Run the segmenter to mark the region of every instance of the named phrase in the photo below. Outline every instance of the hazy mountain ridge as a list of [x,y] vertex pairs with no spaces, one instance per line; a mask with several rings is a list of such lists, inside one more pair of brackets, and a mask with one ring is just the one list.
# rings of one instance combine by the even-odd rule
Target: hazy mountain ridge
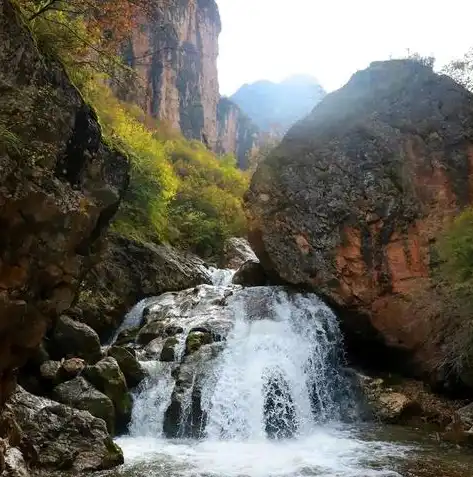
[[235,103],[249,116],[258,127],[264,131],[277,131],[283,133],[298,120],[309,114],[312,110],[325,96],[326,92],[314,77],[307,75],[296,75],[288,78],[279,83],[263,80],[244,85],[229,98]]

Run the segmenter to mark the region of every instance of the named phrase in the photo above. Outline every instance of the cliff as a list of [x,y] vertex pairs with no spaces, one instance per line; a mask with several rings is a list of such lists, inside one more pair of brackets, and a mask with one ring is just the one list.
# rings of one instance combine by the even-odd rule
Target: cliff
[[[327,96],[307,118],[294,126],[271,156],[259,166],[253,178],[247,201],[250,217],[250,240],[265,269],[288,282],[312,288],[337,307],[343,317],[348,336],[358,336],[366,319],[389,348],[407,353],[412,362],[401,362],[409,372],[419,375],[432,373],[433,358],[437,350],[433,349],[431,316],[415,305],[430,292],[435,261],[435,243],[439,234],[459,211],[473,202],[473,95],[449,78],[434,74],[431,68],[410,60],[373,63],[369,68],[354,75],[345,87]],[[363,344],[360,349],[368,354],[374,350]]]
[[118,207],[121,196],[128,183],[128,160],[104,144],[96,116],[74,87],[60,64],[40,53],[32,36],[8,0],[0,0],[0,62],[2,66],[0,73],[0,221],[1,228],[0,247],[0,407],[14,388],[16,371],[39,344],[51,322],[70,306],[82,275],[87,267],[97,241]]
[[182,0],[169,4],[168,0],[158,0],[158,6],[146,18],[142,18],[139,27],[135,30],[125,55],[127,61],[137,72],[142,81],[143,89],[134,99],[151,115],[165,121],[172,127],[181,131],[188,138],[202,140],[215,150],[217,139],[217,106],[219,99],[218,77],[217,72],[218,38],[221,28],[218,8],[214,0]]
[[253,153],[257,150],[260,142],[259,130],[245,114],[241,110],[238,106],[227,98],[224,97],[219,100],[217,112],[218,136],[216,152],[221,154],[230,153],[235,155],[238,161],[238,166],[242,169],[247,169],[249,164],[249,159]]

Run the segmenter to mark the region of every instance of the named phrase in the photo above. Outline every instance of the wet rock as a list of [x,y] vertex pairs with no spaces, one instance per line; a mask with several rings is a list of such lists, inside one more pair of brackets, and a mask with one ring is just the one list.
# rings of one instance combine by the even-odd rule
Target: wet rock
[[211,284],[210,276],[202,260],[191,254],[187,254],[165,245],[140,243],[110,232],[107,237],[101,260],[87,275],[82,286],[81,292],[72,312],[78,320],[88,324],[98,332],[102,339],[108,339],[118,327],[127,311],[140,300],[149,296],[156,296],[165,292],[186,289],[204,283]]
[[5,451],[4,458],[4,467],[3,471],[1,475],[4,477],[30,477],[30,473],[22,453],[18,448],[7,446]]
[[176,358],[176,354],[175,349],[176,345],[180,342],[174,337],[169,337],[165,342],[161,352],[160,359],[161,361],[166,362],[173,362]]
[[93,366],[87,366],[83,373],[87,380],[95,386],[99,390],[105,394],[112,401],[115,412],[115,428],[116,432],[121,432],[125,430],[131,418],[132,406],[132,399],[127,387],[126,379],[114,357],[109,356],[101,360]]
[[194,353],[200,349],[204,345],[212,343],[212,336],[210,332],[206,331],[202,332],[203,331],[191,331],[188,335],[186,341],[186,354],[189,355]]
[[51,355],[58,359],[63,358],[72,358],[77,357],[85,359],[88,363],[94,363],[101,359],[102,355],[99,337],[95,331],[86,324],[76,321],[64,315],[59,318],[55,327],[49,349]]
[[135,342],[137,336],[140,330],[140,326],[136,327],[135,327],[123,330],[119,333],[115,341],[114,340],[114,345],[121,346],[127,345]]
[[220,268],[225,268],[237,270],[239,268],[246,262],[250,260],[257,261],[257,258],[250,245],[246,239],[238,237],[231,237],[224,244],[222,256],[219,264]]
[[268,285],[268,280],[266,272],[262,266],[259,261],[253,260],[249,260],[242,265],[235,274],[231,283],[248,287],[261,286]]
[[161,322],[157,321],[153,321],[145,325],[139,332],[136,339],[137,343],[141,345],[145,345],[158,337],[162,337],[165,333],[165,326]]
[[163,431],[166,437],[170,438],[183,437],[200,438],[203,429],[205,428],[206,416],[201,407],[201,395],[202,385],[208,374],[206,374],[211,367],[211,361],[216,358],[221,350],[220,344],[213,344],[202,347],[194,353],[184,357],[182,364],[173,373],[176,383],[171,398],[171,403],[166,411],[163,426]]
[[264,410],[265,428],[267,436],[272,439],[286,439],[293,438],[297,431],[296,413],[293,400],[289,390],[289,386],[282,376],[272,375],[264,386]]
[[146,377],[146,373],[136,358],[130,350],[119,346],[113,346],[108,349],[107,354],[115,359],[124,375],[129,388],[135,387]]
[[70,307],[78,288],[80,281],[96,251],[102,235],[118,207],[122,195],[127,186],[129,165],[126,158],[108,147],[102,139],[101,129],[94,111],[87,105],[65,72],[63,65],[50,55],[42,55],[34,38],[11,1],[3,0],[0,9],[0,84],[7,85],[0,96],[0,123],[8,126],[8,131],[18,138],[18,147],[9,148],[3,140],[0,145],[0,219],[2,234],[0,250],[0,325],[2,336],[0,367],[0,407],[14,388],[15,370],[22,366],[41,342],[50,324]]
[[97,389],[83,377],[79,376],[69,381],[60,384],[53,389],[52,395],[53,399],[76,409],[87,411],[94,416],[104,420],[110,433],[114,435],[115,427],[115,410],[111,399]]
[[[471,205],[473,196],[469,174],[473,144],[473,95],[448,77],[434,73],[431,68],[414,60],[393,60],[372,63],[369,68],[355,73],[343,88],[326,96],[309,116],[295,125],[265,161],[259,164],[246,197],[249,219],[249,241],[265,269],[288,283],[306,286],[337,307],[350,348],[358,353],[357,359],[391,365],[414,376],[427,376],[434,371],[435,358],[441,350],[431,337],[438,307],[430,306],[434,295],[432,267],[436,262],[434,241],[446,224],[463,208]],[[399,353],[402,359],[387,361],[374,340],[378,335],[383,346]],[[359,332],[371,327],[372,345],[365,339],[368,334]]]
[[28,463],[33,467],[42,471],[55,470],[84,472],[108,469],[122,464],[124,460],[122,451],[113,441],[108,432],[104,421],[93,416],[88,412],[74,409],[47,399],[32,395],[19,388],[9,402],[8,407],[14,415],[21,432],[30,444],[32,450],[37,449],[36,460],[28,459]]

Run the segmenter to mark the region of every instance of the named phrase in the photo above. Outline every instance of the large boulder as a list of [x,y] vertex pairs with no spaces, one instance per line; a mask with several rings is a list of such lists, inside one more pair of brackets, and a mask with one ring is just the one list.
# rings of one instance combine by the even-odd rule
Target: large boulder
[[21,469],[23,457],[32,469],[40,469],[44,471],[53,470],[85,472],[112,468],[123,463],[123,455],[121,450],[113,441],[103,420],[92,416],[89,412],[77,410],[50,400],[31,395],[19,387],[8,403],[7,412],[15,419],[11,422],[17,427],[18,439],[8,440],[15,450],[10,452],[12,458]]
[[[269,157],[259,165],[246,198],[250,219],[250,242],[265,269],[289,283],[311,288],[336,307],[343,319],[348,345],[356,346],[355,340],[372,336],[393,350],[405,352],[413,363],[402,361],[407,371],[420,375],[431,370],[435,350],[431,348],[429,315],[417,305],[419,297],[431,290],[431,268],[435,262],[433,245],[440,230],[462,208],[469,205],[473,196],[473,95],[448,77],[435,74],[431,68],[412,59],[372,63],[368,69],[356,73],[344,87],[326,97],[307,118],[296,124]],[[374,363],[373,346],[359,345],[356,349]]]
[[58,359],[65,358],[70,358],[77,357],[82,358],[91,363],[94,363],[101,359],[102,355],[99,337],[95,331],[89,326],[63,315],[58,320],[51,339],[49,349],[50,355]]
[[83,373],[87,380],[95,386],[99,390],[105,394],[113,403],[115,411],[115,429],[119,432],[125,430],[131,418],[132,406],[132,399],[127,387],[126,379],[114,357],[108,356],[92,366],[86,367]]
[[105,422],[110,433],[113,434],[115,430],[115,413],[114,406],[111,399],[106,395],[99,391],[90,383],[80,376],[72,380],[60,384],[53,389],[52,394],[53,399],[61,403],[76,409],[87,411],[94,416],[101,419]]
[[128,160],[103,143],[99,122],[96,116],[70,81],[61,64],[48,55],[41,55],[37,43],[10,0],[0,0],[0,90],[0,226],[0,406],[14,389],[14,370],[21,366],[41,341],[50,322],[62,313],[71,305],[81,277],[87,268],[99,239],[118,207],[120,198],[128,183]]
[[72,312],[75,318],[86,323],[96,330],[103,339],[110,337],[121,322],[125,313],[140,300],[148,296],[155,296],[170,291],[187,289],[202,283],[211,284],[210,275],[203,261],[196,256],[177,251],[170,246],[141,243],[110,233],[107,237],[100,262],[90,271],[82,285],[81,290]]

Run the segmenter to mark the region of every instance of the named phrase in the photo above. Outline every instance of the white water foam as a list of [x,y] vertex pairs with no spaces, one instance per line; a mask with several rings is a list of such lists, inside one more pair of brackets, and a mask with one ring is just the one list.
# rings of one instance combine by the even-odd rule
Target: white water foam
[[314,295],[293,293],[281,287],[260,287],[243,289],[234,286],[224,308],[233,312],[234,324],[221,354],[204,367],[206,373],[197,380],[201,383],[201,406],[206,419],[202,440],[167,440],[162,438],[164,416],[169,405],[174,386],[172,371],[179,363],[157,363],[135,399],[130,436],[117,439],[125,454],[126,464],[117,474],[122,476],[179,477],[295,477],[312,476],[335,477],[383,477],[399,475],[391,470],[391,460],[402,456],[406,448],[359,438],[355,428],[341,422],[355,407],[348,380],[344,376],[340,356],[342,341],[336,318],[329,308]]

